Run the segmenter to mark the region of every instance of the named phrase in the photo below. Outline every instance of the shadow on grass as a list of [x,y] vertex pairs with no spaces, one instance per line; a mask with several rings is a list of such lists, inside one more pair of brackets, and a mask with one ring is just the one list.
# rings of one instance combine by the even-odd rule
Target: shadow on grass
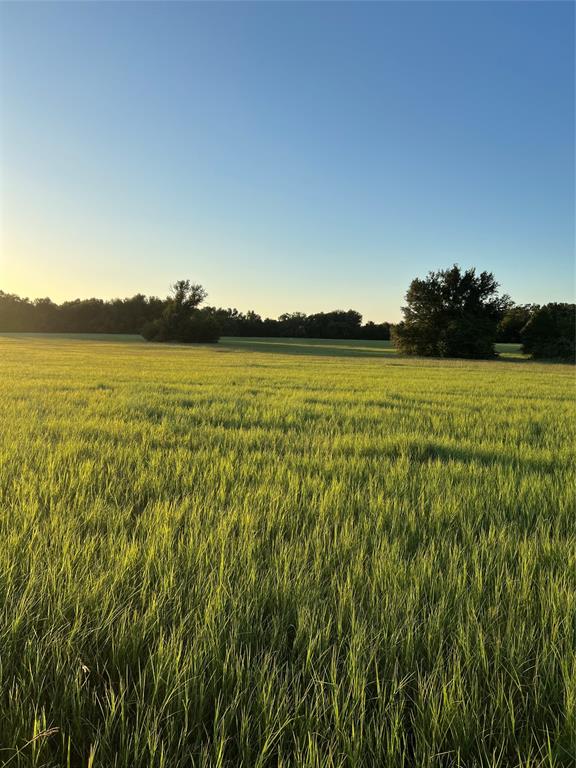
[[523,468],[541,474],[547,473],[556,469],[560,466],[557,457],[553,460],[522,457],[506,454],[492,450],[472,449],[461,446],[449,446],[433,443],[416,444],[409,447],[408,454],[411,461],[422,463],[428,463],[438,461],[442,463],[455,462],[468,465],[478,464],[485,467],[492,468],[498,466],[513,469]]
[[440,361],[449,360],[464,362],[492,362],[527,363],[536,362],[540,364],[552,365],[565,364],[564,360],[533,360],[530,356],[522,355],[520,344],[496,344],[497,357],[490,360],[476,360],[468,358],[420,358],[401,354],[394,348],[391,341],[323,339],[273,338],[251,337],[222,337],[218,344],[189,344],[171,343],[155,344],[145,341],[142,336],[126,334],[0,332],[0,338],[19,340],[50,340],[111,342],[135,344],[153,349],[216,349],[221,351],[252,352],[285,355],[383,359],[416,362],[420,360]]
[[34,339],[43,340],[93,341],[117,342],[130,343],[145,343],[145,339],[141,335],[131,334],[93,333],[80,333],[48,332],[44,333],[38,332],[6,332],[0,331],[0,338],[8,338],[18,340]]
[[496,344],[498,356],[490,360],[477,360],[470,358],[423,358],[401,354],[393,346],[391,341],[316,339],[274,338],[222,337],[218,346],[227,350],[303,356],[348,357],[378,358],[382,359],[415,362],[419,360],[441,361],[448,360],[467,362],[532,362],[531,357],[523,355],[519,344]]
[[256,352],[289,355],[323,356],[336,357],[371,357],[376,358],[398,354],[389,341],[331,340],[276,338],[256,338],[222,337],[219,343],[219,347],[224,347],[236,351]]

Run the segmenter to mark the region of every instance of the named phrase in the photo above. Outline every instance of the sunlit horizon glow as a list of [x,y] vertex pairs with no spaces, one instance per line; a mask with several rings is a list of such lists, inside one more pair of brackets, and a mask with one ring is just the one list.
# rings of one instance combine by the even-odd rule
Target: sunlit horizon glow
[[33,298],[50,296],[54,301],[167,294],[173,281],[187,277],[206,286],[209,303],[275,317],[286,311],[312,312],[354,308],[370,321],[397,321],[410,279],[455,264],[494,272],[503,290],[519,303],[574,300],[574,6],[570,3],[322,3],[318,4],[70,3],[3,3],[1,7],[1,223],[0,289]]

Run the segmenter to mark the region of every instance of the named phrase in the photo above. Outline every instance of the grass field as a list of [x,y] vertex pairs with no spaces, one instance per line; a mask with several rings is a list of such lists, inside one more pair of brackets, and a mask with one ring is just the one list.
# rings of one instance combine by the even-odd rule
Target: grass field
[[4,766],[123,768],[306,768],[535,767],[573,766],[576,753],[576,647],[575,398],[573,366],[533,364],[509,348],[510,362],[421,361],[399,357],[385,343],[228,340],[215,347],[154,346],[143,342],[0,336],[0,764]]
[[[238,350],[266,352],[275,352],[287,354],[326,355],[333,357],[337,355],[350,356],[376,356],[395,352],[391,341],[362,341],[288,338],[269,338],[225,337],[221,339],[219,349],[231,347]],[[62,339],[70,341],[77,340],[138,343],[145,344],[143,337],[134,335],[110,334],[76,334],[4,333],[0,332],[0,339],[9,340],[43,339],[50,340]],[[529,359],[521,353],[521,344],[497,344],[496,349],[500,357],[506,359]]]

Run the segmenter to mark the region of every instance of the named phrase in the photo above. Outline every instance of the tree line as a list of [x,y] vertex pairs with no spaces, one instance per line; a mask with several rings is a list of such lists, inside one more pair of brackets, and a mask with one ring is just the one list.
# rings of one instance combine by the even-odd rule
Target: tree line
[[138,294],[128,298],[107,300],[95,298],[68,301],[58,304],[47,298],[31,300],[0,290],[0,331],[7,332],[144,334],[149,336],[164,316],[164,329],[159,336],[183,335],[186,316],[193,317],[199,329],[202,319],[206,331],[217,327],[218,335],[226,336],[287,337],[390,340],[391,323],[362,322],[362,314],[352,309],[316,313],[308,315],[300,312],[284,313],[276,319],[262,317],[254,311],[242,312],[235,308],[200,307],[206,298],[205,290],[185,279],[174,284],[171,296],[164,299]]
[[353,309],[307,314],[298,312],[282,314],[278,319],[263,318],[254,311],[243,313],[236,309],[202,306],[208,295],[203,287],[188,280],[177,281],[172,287],[172,293],[164,299],[137,294],[133,297],[106,301],[101,299],[74,300],[56,304],[47,298],[32,300],[0,291],[0,331],[19,332],[109,333],[140,334],[150,341],[169,342],[216,342],[222,336],[287,337],[310,338],[392,340],[400,351],[408,355],[486,359],[496,356],[495,342],[522,343],[524,352],[536,358],[576,359],[576,304],[558,303],[516,305],[508,295],[500,295],[494,274],[454,266],[412,280],[406,295],[406,304],[402,309],[403,319],[399,324],[362,322],[362,315]]

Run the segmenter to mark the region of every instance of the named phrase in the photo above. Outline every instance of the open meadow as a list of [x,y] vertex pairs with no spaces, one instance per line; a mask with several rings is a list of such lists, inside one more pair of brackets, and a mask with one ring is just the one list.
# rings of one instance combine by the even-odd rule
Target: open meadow
[[576,571],[575,474],[576,416],[573,366],[527,362],[510,347],[509,358],[486,362],[402,358],[387,343],[226,339],[214,346],[151,345],[130,337],[119,340],[0,335],[0,764],[12,768],[456,768],[548,768],[573,766],[576,755]]

